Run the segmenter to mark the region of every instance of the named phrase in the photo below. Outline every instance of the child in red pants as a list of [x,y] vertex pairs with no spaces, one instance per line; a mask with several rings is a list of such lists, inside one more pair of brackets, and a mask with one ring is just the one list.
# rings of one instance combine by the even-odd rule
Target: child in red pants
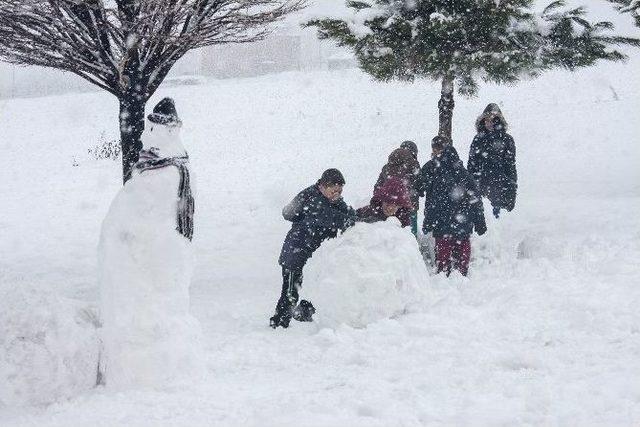
[[438,273],[445,272],[447,276],[451,273],[452,268],[459,270],[462,275],[467,276],[471,250],[469,238],[461,239],[449,236],[436,238],[436,265]]
[[432,159],[423,166],[420,178],[419,189],[426,197],[423,229],[424,233],[432,232],[436,242],[436,264],[438,273],[445,272],[448,276],[454,268],[459,270],[461,274],[467,276],[470,257],[470,243],[469,238],[474,230],[480,235],[484,234],[486,230],[482,201],[473,178],[462,164],[455,149],[450,145],[446,139],[438,136],[432,140]]

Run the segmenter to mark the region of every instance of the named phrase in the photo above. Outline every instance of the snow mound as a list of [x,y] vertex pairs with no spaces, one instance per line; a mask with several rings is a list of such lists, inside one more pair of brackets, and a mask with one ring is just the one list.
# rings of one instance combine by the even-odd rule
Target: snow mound
[[0,288],[0,406],[13,406],[46,404],[78,395],[90,389],[96,385],[100,347],[100,342],[97,330],[98,322],[93,309],[77,301],[58,297],[52,293],[28,287],[17,288],[5,286]]
[[344,324],[354,327],[362,327],[379,320],[389,318],[404,312],[413,304],[422,302],[429,280],[429,274],[418,248],[416,240],[408,229],[403,229],[394,217],[386,221],[372,224],[360,223],[348,230],[340,237],[323,243],[305,268],[305,278],[301,292],[301,298],[311,300],[317,311],[316,318],[320,325],[333,327]]
[[519,242],[516,249],[517,259],[537,259],[542,258],[555,259],[559,258],[561,254],[557,243],[554,243],[550,236],[539,233],[534,233],[524,236]]
[[189,289],[193,268],[192,244],[176,231],[176,207],[179,176],[176,168],[170,167],[145,172],[132,178],[116,196],[103,223],[99,248],[99,258],[101,297],[101,313],[104,326],[105,360],[105,382],[107,386],[123,389],[144,387],[161,388],[192,382],[203,370],[201,329],[198,321],[189,314],[190,302]]

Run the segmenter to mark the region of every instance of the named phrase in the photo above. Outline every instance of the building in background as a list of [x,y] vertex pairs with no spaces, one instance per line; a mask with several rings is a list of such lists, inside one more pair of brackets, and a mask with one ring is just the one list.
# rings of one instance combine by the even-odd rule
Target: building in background
[[41,67],[30,66],[28,67],[14,65],[0,62],[0,98],[30,97],[65,93],[72,92],[84,92],[97,90],[97,88],[83,79],[71,73],[64,73],[58,70]]
[[200,73],[218,78],[246,77],[291,70],[301,70],[301,48],[300,37],[288,35],[274,34],[265,40],[255,43],[215,46],[201,50],[201,64]]
[[[175,64],[163,85],[170,86],[185,84],[199,84],[207,78],[219,78],[250,77],[287,71],[331,70],[335,69],[355,67],[357,62],[347,50],[338,47],[329,42],[318,40],[314,30],[303,30],[297,25],[283,25],[266,39],[256,43],[218,45],[190,52]],[[97,88],[74,74],[40,67],[22,67],[0,62],[0,98],[6,98],[40,96],[72,92],[82,92],[99,90]]]
[[334,69],[356,67],[356,62],[352,55],[345,49],[340,48],[327,41],[318,40],[314,30],[301,30],[298,26],[291,25],[280,28],[263,41],[253,43],[221,45],[202,49],[199,53],[201,57],[201,66],[198,73],[216,78],[247,77],[286,71],[302,71]]

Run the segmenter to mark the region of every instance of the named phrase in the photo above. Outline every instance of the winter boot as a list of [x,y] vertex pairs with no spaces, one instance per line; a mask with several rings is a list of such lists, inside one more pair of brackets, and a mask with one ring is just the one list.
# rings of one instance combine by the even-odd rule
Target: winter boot
[[298,321],[303,322],[309,322],[313,321],[312,316],[316,311],[312,303],[306,300],[301,300],[298,306],[294,309],[293,314],[293,318]]
[[274,329],[275,329],[279,326],[283,327],[284,328],[288,328],[291,318],[290,314],[285,314],[277,313],[272,317],[270,319],[270,327]]
[[295,302],[291,301],[287,296],[281,296],[277,303],[274,316],[270,318],[270,326],[275,329],[279,326],[286,328],[288,327],[292,316],[293,309]]

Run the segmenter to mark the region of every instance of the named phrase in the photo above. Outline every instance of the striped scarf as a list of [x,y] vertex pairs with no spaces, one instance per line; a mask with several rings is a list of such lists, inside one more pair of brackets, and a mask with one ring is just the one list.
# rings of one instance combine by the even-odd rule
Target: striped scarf
[[194,199],[191,191],[190,180],[190,176],[188,168],[188,155],[178,157],[162,158],[153,150],[141,150],[139,156],[139,161],[135,164],[135,169],[141,173],[148,170],[158,169],[170,166],[174,166],[178,169],[180,176],[180,181],[178,189],[177,222],[176,230],[188,239],[192,241],[193,233]]

